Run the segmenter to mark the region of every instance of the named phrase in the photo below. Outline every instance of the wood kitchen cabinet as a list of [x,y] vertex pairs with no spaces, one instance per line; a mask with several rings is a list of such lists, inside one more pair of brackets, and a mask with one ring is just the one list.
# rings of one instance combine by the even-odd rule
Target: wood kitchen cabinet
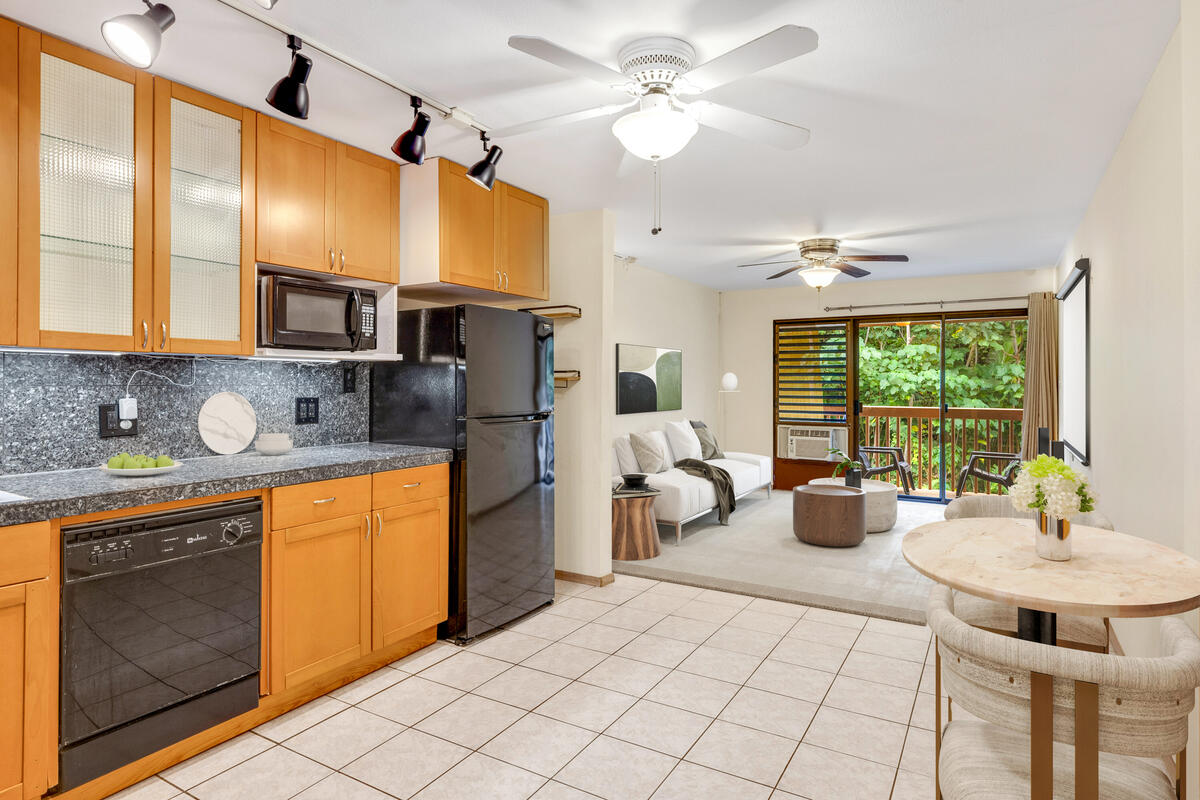
[[179,353],[252,354],[255,346],[254,251],[255,223],[256,115],[253,111],[160,78],[154,78],[154,295],[150,350]]
[[10,550],[0,571],[0,710],[0,800],[24,800],[40,796],[57,781],[56,761],[57,717],[57,609],[51,584],[51,525],[47,522],[0,528],[0,533]]
[[145,351],[151,349],[153,242],[153,78],[147,73],[25,28],[18,28],[17,194],[17,343],[22,346],[129,351]]
[[17,181],[18,141],[18,26],[11,21],[0,19],[0,345],[15,345],[17,341],[17,213],[18,185]]
[[466,167],[439,157],[420,166],[410,165],[401,168],[400,284],[405,296],[444,299],[457,297],[496,299],[496,294],[545,299],[549,297],[548,201],[498,180],[491,193],[466,178]]
[[384,282],[395,282],[399,256],[399,165],[389,160],[339,143],[298,127],[261,114],[258,118],[257,231],[257,261],[271,264]]
[[449,550],[449,497],[442,496],[376,510],[372,562],[372,646],[376,649],[386,647],[447,619],[447,603]]

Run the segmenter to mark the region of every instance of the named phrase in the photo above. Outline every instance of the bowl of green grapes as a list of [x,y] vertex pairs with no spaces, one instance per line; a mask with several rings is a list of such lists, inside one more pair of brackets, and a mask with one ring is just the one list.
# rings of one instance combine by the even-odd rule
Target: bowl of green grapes
[[177,470],[182,464],[168,455],[151,456],[142,454],[132,455],[126,452],[122,452],[110,458],[106,464],[100,466],[101,471],[119,477],[143,477],[168,473]]

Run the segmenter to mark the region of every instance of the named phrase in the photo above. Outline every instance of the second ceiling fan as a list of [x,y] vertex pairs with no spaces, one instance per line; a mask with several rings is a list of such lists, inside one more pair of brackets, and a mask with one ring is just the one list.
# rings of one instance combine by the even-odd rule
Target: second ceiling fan
[[623,91],[634,99],[519,124],[491,132],[494,137],[501,138],[612,115],[636,105],[640,108],[617,119],[611,129],[630,154],[653,162],[668,158],[683,149],[703,124],[749,140],[764,143],[783,149],[795,149],[807,143],[810,131],[802,127],[704,100],[684,104],[679,96],[697,95],[814,50],[817,46],[817,33],[807,28],[788,24],[696,67],[694,47],[682,39],[664,36],[637,39],[622,48],[618,56],[619,72],[540,37],[514,36],[507,41],[511,47],[619,91]]
[[868,276],[871,272],[848,262],[909,262],[907,255],[840,254],[840,241],[832,238],[814,238],[798,242],[799,257],[739,265],[738,269],[745,268],[789,263],[789,267],[769,276],[767,280],[778,279],[796,271],[809,286],[819,289],[829,285],[839,273],[858,278]]

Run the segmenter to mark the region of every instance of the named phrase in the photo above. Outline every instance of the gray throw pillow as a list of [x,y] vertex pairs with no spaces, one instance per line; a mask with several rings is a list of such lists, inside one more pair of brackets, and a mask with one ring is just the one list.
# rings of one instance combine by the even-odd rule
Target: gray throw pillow
[[701,444],[701,456],[702,460],[706,460],[724,458],[724,453],[720,448],[711,430],[701,421],[690,421]]
[[639,465],[643,472],[651,474],[662,472],[668,469],[671,465],[666,463],[661,447],[652,438],[636,433],[630,433],[630,442],[635,456]]

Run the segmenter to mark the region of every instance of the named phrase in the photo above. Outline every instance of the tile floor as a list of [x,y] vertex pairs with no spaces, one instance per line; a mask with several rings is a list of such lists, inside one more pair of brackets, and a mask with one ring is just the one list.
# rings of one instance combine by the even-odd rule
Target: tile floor
[[930,633],[925,627],[619,575],[613,584],[599,589],[560,581],[555,605],[465,649],[439,642],[116,795],[123,800],[385,800],[391,798],[426,800],[581,800],[598,797],[608,800],[846,800],[932,798],[934,684]]

